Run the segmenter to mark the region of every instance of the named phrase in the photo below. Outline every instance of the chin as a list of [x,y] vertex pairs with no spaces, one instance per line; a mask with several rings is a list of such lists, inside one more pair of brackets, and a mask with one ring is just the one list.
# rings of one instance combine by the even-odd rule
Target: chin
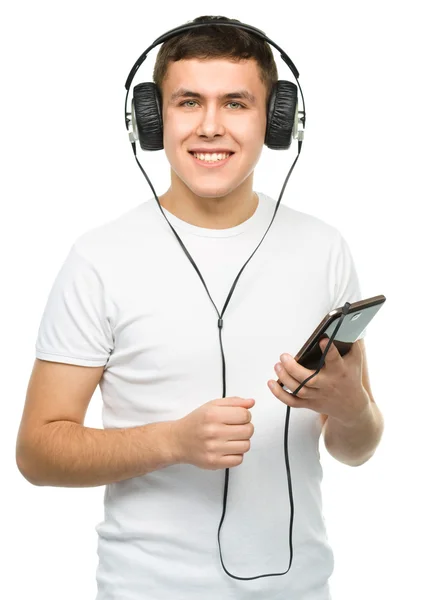
[[204,198],[220,198],[224,197],[233,192],[235,188],[230,186],[223,188],[208,186],[193,186],[186,184],[188,188],[192,191],[192,193],[199,197]]
[[189,189],[192,193],[199,197],[206,198],[210,198],[223,197],[229,194],[237,188],[239,184],[235,182],[230,182],[219,183],[218,178],[217,181],[198,180],[195,178],[187,178],[182,176],[176,171],[174,171],[184,186]]

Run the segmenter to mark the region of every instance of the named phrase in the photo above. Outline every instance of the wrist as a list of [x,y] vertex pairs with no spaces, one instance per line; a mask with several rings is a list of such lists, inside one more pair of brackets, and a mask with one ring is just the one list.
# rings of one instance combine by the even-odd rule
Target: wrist
[[179,420],[173,420],[165,422],[166,428],[165,436],[166,440],[166,446],[167,458],[171,465],[175,464],[179,464],[184,462],[182,455],[181,449],[181,445],[179,441],[179,437],[178,426]]
[[341,419],[334,417],[333,416],[332,420],[337,421],[342,426],[349,429],[357,427],[364,424],[373,419],[373,406],[369,396],[365,390],[363,390],[363,399],[361,402],[361,407],[359,411],[355,413],[351,416]]

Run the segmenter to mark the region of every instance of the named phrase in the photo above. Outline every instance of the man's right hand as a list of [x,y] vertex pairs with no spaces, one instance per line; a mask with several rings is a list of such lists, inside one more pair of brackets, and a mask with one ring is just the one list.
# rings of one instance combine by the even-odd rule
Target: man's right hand
[[250,448],[250,439],[254,432],[254,427],[251,422],[252,415],[248,409],[254,407],[255,399],[245,399],[238,397],[226,397],[213,400],[199,407],[184,417],[171,423],[173,450],[175,454],[177,463],[188,463],[203,469],[214,470],[229,468],[240,465],[243,461],[243,456]]

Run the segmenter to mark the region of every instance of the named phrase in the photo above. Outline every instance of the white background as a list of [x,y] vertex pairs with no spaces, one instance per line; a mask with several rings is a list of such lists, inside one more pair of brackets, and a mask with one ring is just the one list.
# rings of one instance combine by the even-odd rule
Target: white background
[[[133,156],[124,125],[125,80],[136,59],[160,34],[198,16],[210,13],[235,18],[260,28],[286,51],[298,68],[307,111],[307,128],[302,151],[281,202],[319,217],[339,228],[349,243],[359,274],[363,297],[385,294],[387,301],[368,328],[366,342],[370,379],[374,396],[385,417],[385,434],[374,458],[359,468],[346,467],[329,456],[322,445],[324,512],[336,563],[331,585],[334,600],[428,598],[426,578],[427,551],[426,426],[428,416],[425,354],[427,329],[425,299],[428,250],[426,238],[426,162],[427,156],[426,25],[422,15],[422,1],[346,3],[332,0],[267,3],[232,2],[155,4],[132,1],[16,2],[3,11],[1,43],[2,68],[1,121],[1,312],[3,316],[1,350],[3,423],[1,439],[2,586],[9,600],[32,598],[71,600],[96,598],[96,524],[103,518],[103,487],[78,489],[31,486],[20,474],[15,463],[15,442],[35,353],[37,330],[51,285],[77,235],[110,220],[153,196]],[[276,152],[265,148],[255,172],[255,188],[276,198],[297,152],[296,141],[288,152]],[[164,154],[139,151],[139,157],[159,196],[169,185],[169,169]],[[101,399],[98,387],[84,424],[101,428]],[[133,84],[150,81],[157,47],[139,70]],[[280,79],[296,80],[274,49]]]

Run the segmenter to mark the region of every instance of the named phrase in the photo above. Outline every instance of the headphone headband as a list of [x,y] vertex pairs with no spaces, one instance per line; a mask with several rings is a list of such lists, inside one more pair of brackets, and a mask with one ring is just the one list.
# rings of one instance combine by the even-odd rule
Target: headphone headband
[[[135,133],[135,126],[134,103],[128,112],[127,107],[129,91],[133,78],[150,51],[160,44],[186,31],[211,26],[233,27],[247,31],[268,43],[278,50],[281,57],[291,70],[296,80],[302,98],[303,110],[298,110],[297,99],[291,82],[278,80],[269,101],[267,137],[265,141],[268,147],[276,149],[287,149],[290,143],[289,134],[290,121],[292,125],[292,135],[301,142],[303,138],[303,130],[297,129],[300,122],[305,129],[306,115],[305,104],[302,90],[298,79],[300,74],[294,64],[282,48],[265,35],[263,31],[250,25],[239,22],[227,21],[221,18],[208,21],[202,21],[198,23],[188,23],[170,30],[157,38],[141,55],[135,63],[129,73],[125,83],[126,94],[125,99],[125,126],[129,134],[129,138],[132,143],[141,136]],[[141,147],[145,150],[163,149],[161,123],[162,119],[159,92],[153,83],[136,85],[136,89],[149,86],[150,90],[146,92],[152,100],[149,104],[150,108],[149,114],[145,107],[147,100],[147,96],[141,98],[141,110],[145,118],[148,114],[148,119],[142,119],[149,124],[148,131],[143,136],[151,141],[146,145],[140,141]],[[286,113],[285,107],[293,112],[293,116]],[[128,130],[132,120],[132,131]],[[283,107],[275,109],[277,105]],[[142,125],[137,125],[137,130]]]
[[158,45],[186,31],[210,25],[214,25],[231,26],[248,31],[252,33],[276,48],[280,53],[281,57],[291,70],[297,81],[299,77],[299,73],[294,64],[285,52],[274,42],[270,39],[260,30],[248,24],[238,23],[218,19],[214,21],[205,21],[197,23],[186,24],[170,30],[156,39],[140,56],[132,68],[125,83],[126,90],[128,90],[135,75],[139,68],[146,58],[149,52]]

